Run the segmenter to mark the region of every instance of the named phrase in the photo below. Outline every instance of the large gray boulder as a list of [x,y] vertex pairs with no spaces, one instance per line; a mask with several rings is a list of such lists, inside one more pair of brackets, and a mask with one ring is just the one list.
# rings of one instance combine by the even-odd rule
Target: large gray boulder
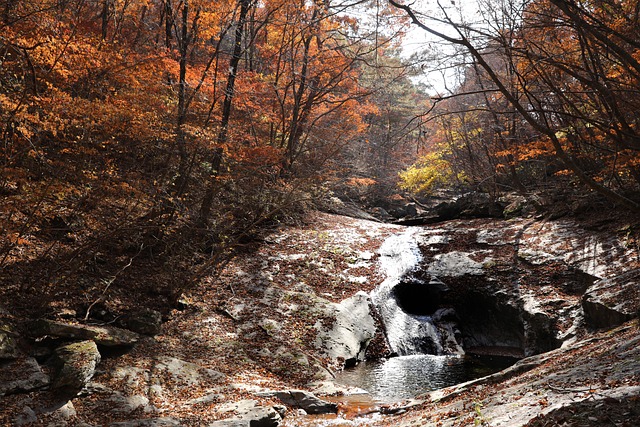
[[89,340],[68,344],[60,347],[56,349],[52,358],[52,362],[55,372],[51,385],[52,389],[57,389],[66,394],[75,395],[80,392],[94,375],[96,367],[101,359],[95,342]]
[[353,296],[344,300],[338,304],[330,304],[327,308],[328,315],[335,319],[331,328],[325,329],[321,322],[317,323],[316,327],[319,331],[316,346],[320,348],[331,358],[345,362],[350,363],[364,360],[365,351],[370,341],[374,338],[376,331],[376,324],[371,312],[371,300],[368,294],[359,292]]
[[585,320],[590,327],[597,328],[612,328],[632,319],[638,315],[640,308],[640,269],[636,269],[616,277],[600,280],[588,288],[582,300],[582,305],[584,312]]
[[41,338],[47,336],[58,338],[81,340],[91,340],[100,345],[111,347],[125,347],[132,346],[139,341],[140,336],[133,332],[119,328],[114,327],[86,325],[67,323],[44,319],[31,323],[29,332],[33,338]]
[[22,392],[28,392],[39,389],[49,384],[49,376],[43,372],[37,361],[33,358],[24,358],[15,360],[0,366],[0,396]]

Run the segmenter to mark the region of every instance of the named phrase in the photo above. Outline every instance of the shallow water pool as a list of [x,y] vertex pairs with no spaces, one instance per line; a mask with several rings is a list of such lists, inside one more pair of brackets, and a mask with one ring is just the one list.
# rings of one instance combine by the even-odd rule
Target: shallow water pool
[[390,403],[405,399],[410,399],[424,393],[482,377],[506,368],[515,362],[514,358],[481,356],[447,356],[425,355],[410,355],[375,361],[364,362],[353,368],[348,369],[340,373],[335,381],[344,385],[361,388],[367,391],[375,401],[382,403]]

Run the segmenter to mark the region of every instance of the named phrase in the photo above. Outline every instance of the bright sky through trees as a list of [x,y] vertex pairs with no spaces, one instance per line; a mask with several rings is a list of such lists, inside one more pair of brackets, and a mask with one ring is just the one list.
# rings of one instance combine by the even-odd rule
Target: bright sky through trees
[[[444,94],[451,93],[460,83],[461,71],[460,67],[463,63],[463,59],[453,45],[430,33],[412,23],[403,42],[404,58],[412,58],[419,63],[422,73],[415,77],[414,81],[423,85],[432,94]],[[489,8],[485,0],[452,1],[430,0],[418,0],[412,4],[418,18],[421,22],[436,31],[455,38],[458,34],[454,24],[464,28],[472,27],[479,28],[483,27],[482,20],[482,8]]]

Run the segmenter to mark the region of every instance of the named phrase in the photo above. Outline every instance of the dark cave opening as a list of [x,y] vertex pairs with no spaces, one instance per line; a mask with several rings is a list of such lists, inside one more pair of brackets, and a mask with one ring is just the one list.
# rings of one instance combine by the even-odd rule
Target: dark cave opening
[[439,308],[441,301],[441,290],[437,287],[427,283],[415,282],[402,282],[394,287],[393,294],[400,308],[407,314],[423,316],[431,315]]

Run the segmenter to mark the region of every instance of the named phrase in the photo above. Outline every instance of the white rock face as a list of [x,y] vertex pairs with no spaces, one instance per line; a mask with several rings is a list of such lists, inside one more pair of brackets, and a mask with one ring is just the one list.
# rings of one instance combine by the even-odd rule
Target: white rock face
[[376,331],[375,322],[370,310],[371,298],[364,292],[359,292],[353,296],[344,300],[338,304],[331,304],[329,308],[334,310],[335,321],[331,329],[325,330],[320,323],[315,325],[319,330],[318,347],[323,348],[328,356],[335,359],[341,358],[345,360],[353,359],[364,360],[364,353],[368,344],[374,336]]
[[408,229],[401,234],[393,235],[384,241],[379,250],[380,258],[380,268],[387,277],[387,281],[391,282],[395,281],[415,268],[421,261],[422,257],[415,235],[418,229]]
[[622,272],[629,270],[633,265],[637,265],[637,249],[632,245],[626,245],[624,241],[614,234],[604,233],[596,233],[582,229],[572,222],[568,221],[544,222],[536,223],[527,228],[522,235],[518,256],[531,263],[539,265],[551,261],[561,261],[589,275],[604,279],[617,276]]
[[[475,261],[471,258],[472,253],[460,252],[455,251],[453,252],[445,253],[434,256],[433,260],[429,265],[427,270],[431,275],[450,277],[458,277],[466,275],[480,275],[484,274],[483,267],[483,263]],[[489,262],[492,258],[486,257],[483,262]]]

